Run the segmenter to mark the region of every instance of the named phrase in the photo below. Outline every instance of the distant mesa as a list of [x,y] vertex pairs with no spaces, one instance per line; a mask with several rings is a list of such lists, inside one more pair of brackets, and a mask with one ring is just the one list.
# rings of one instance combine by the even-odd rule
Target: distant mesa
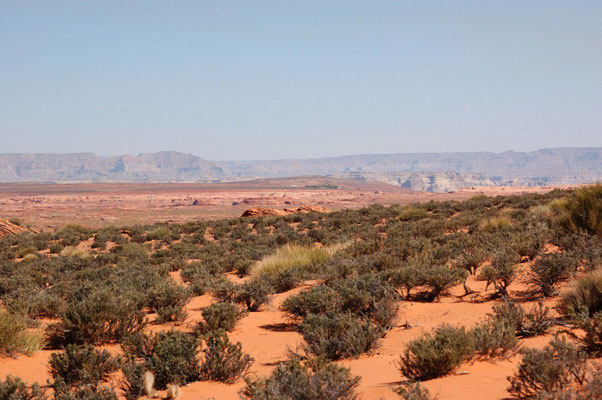
[[[263,180],[308,177],[304,182],[291,182],[289,187],[310,190],[348,190],[351,182],[379,182],[405,189],[433,192],[448,192],[471,186],[538,186],[569,185],[602,181],[602,148],[596,147],[543,149],[531,152],[500,152],[400,153],[393,154],[359,155],[325,158],[289,160],[231,161],[208,161],[194,155],[170,151],[103,157],[90,153],[44,154],[0,154],[0,182],[36,182],[57,183],[92,182],[149,183],[203,183],[230,182],[235,185],[241,181],[255,180],[254,185],[260,188]],[[251,199],[247,199],[247,205],[259,205]]]
[[269,208],[260,207],[256,207],[245,210],[241,216],[244,217],[251,217],[274,216],[282,216],[295,213],[308,213],[312,212],[327,213],[331,211],[326,208],[321,206],[307,205],[303,205],[297,208],[285,208],[284,210]]

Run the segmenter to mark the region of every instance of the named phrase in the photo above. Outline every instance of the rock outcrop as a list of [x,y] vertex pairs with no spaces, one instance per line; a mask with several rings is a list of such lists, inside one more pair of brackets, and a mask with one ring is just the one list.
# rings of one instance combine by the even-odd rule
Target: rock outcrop
[[9,234],[17,234],[23,232],[30,231],[29,229],[15,224],[3,219],[0,219],[0,237],[2,237]]
[[242,217],[249,217],[276,216],[281,216],[296,213],[307,213],[314,212],[327,213],[331,211],[321,206],[303,205],[297,208],[286,208],[283,210],[270,208],[258,207],[248,209],[243,212]]

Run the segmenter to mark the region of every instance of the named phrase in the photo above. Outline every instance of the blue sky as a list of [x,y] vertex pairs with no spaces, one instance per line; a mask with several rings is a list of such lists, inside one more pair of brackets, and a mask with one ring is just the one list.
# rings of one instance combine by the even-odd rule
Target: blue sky
[[303,158],[365,153],[533,150],[546,147],[602,146],[602,1],[249,1],[59,1],[0,0],[0,152],[93,152],[106,155],[171,150],[189,152],[211,160]]

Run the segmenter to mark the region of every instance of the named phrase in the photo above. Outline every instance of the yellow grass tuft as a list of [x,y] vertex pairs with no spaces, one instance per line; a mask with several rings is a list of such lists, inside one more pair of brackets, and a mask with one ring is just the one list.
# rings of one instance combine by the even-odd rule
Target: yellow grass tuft
[[42,349],[44,345],[44,337],[42,332],[38,330],[27,329],[27,323],[25,317],[0,310],[0,355],[13,355],[19,353],[30,355]]
[[73,257],[86,258],[90,256],[89,252],[83,249],[73,246],[68,246],[61,250],[60,255],[62,256],[69,257]]
[[492,217],[482,221],[480,224],[480,230],[490,232],[505,229],[511,226],[511,222],[510,219],[504,216],[498,216],[496,217]]
[[308,266],[314,264],[322,264],[327,262],[333,254],[349,246],[352,242],[340,243],[325,247],[311,247],[287,244],[276,250],[276,252],[265,257],[256,264],[252,271],[252,275],[269,274],[277,274],[291,268]]

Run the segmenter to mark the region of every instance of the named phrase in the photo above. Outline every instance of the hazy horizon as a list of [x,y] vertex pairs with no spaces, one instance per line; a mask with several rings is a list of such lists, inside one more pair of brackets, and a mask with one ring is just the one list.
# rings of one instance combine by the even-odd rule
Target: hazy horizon
[[140,154],[168,150],[190,153],[211,161],[234,161],[319,158],[367,154],[508,151],[526,152],[556,147],[602,147],[602,32],[600,23],[602,1],[417,2],[407,1],[202,2],[120,1],[87,2],[71,1],[0,1],[0,48],[4,56],[0,68],[0,137],[3,141],[1,153],[94,153],[98,155]]

